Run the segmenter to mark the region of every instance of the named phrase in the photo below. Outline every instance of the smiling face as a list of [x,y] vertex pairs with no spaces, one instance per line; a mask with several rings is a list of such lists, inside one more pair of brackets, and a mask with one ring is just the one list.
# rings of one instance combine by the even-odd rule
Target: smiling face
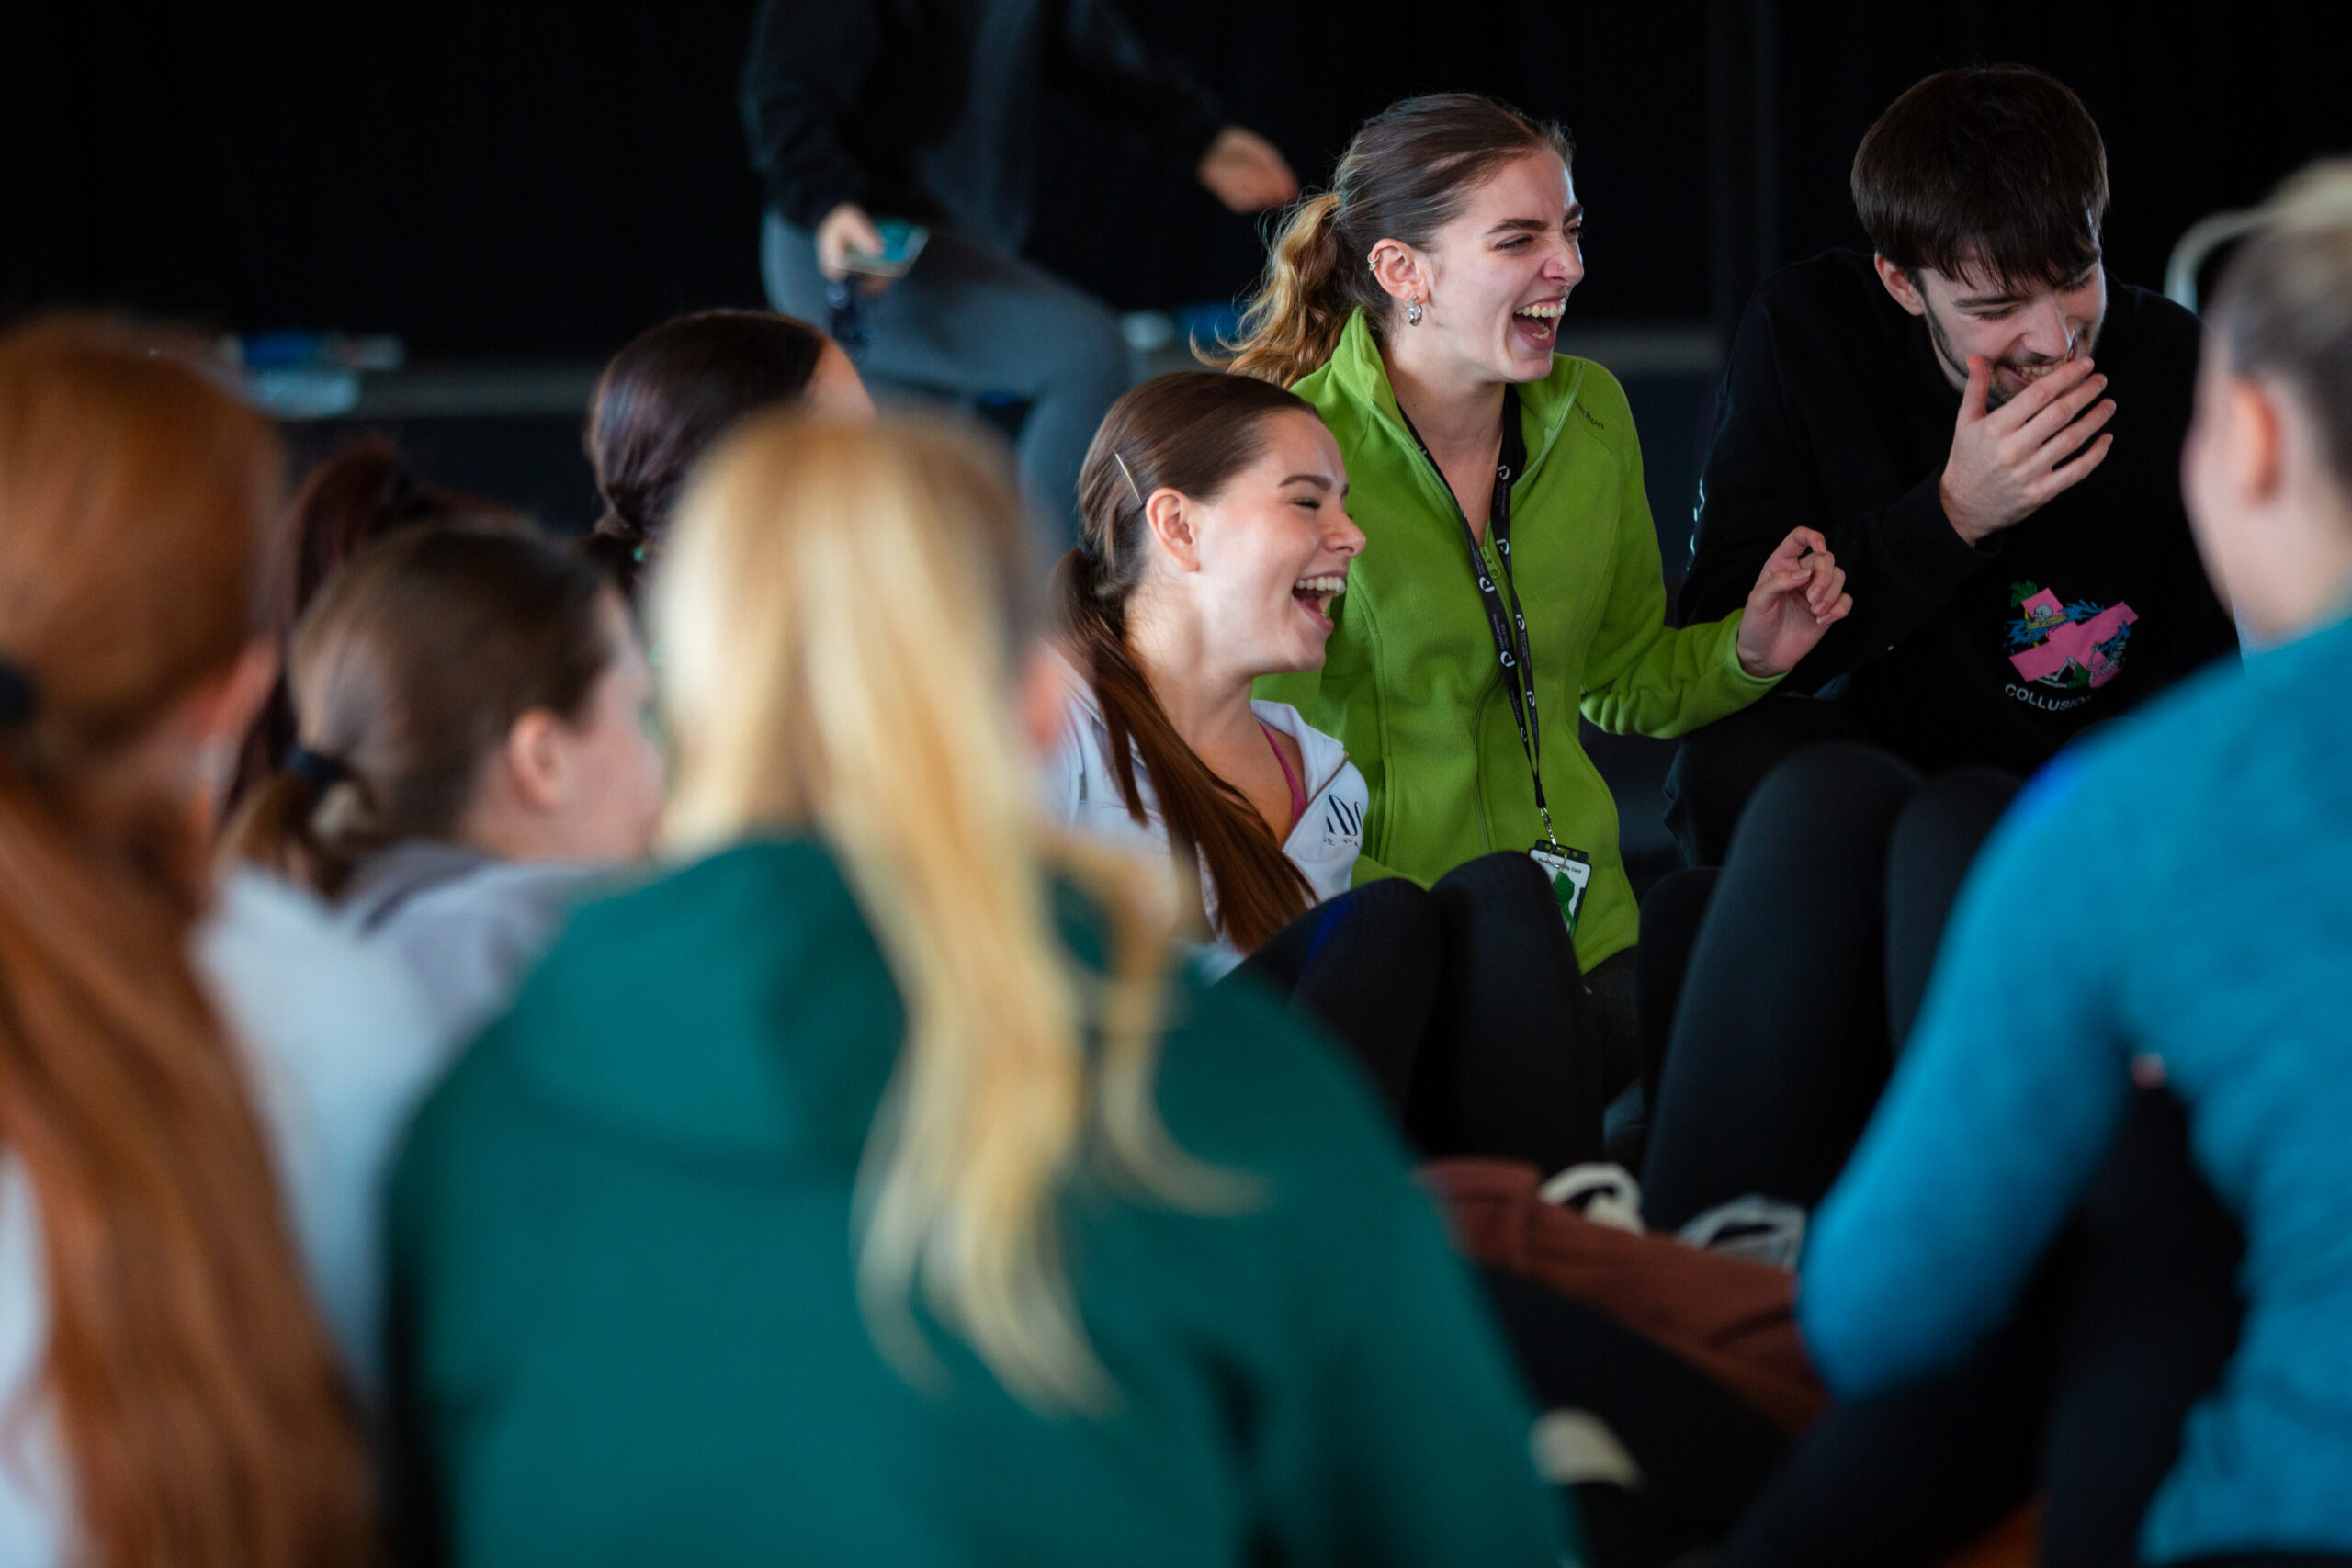
[[1908,275],[1881,258],[1878,269],[1891,294],[1907,311],[1924,319],[1946,377],[1956,387],[1965,387],[1969,355],[1985,358],[1993,372],[1987,406],[1996,407],[2061,365],[2092,351],[2107,305],[2104,272],[2097,259],[2075,276],[2056,285],[2007,283],[1966,273],[1957,279],[1928,267]]
[[1198,624],[1201,648],[1220,665],[1250,676],[1320,669],[1332,626],[1331,602],[1344,591],[1349,563],[1362,549],[1365,537],[1345,513],[1346,473],[1337,444],[1316,414],[1298,411],[1267,414],[1260,426],[1265,448],[1254,462],[1236,473],[1213,498],[1182,498],[1181,514],[1189,547],[1163,547],[1153,574],[1165,580],[1153,587],[1181,594]]
[[1491,382],[1532,382],[1550,374],[1560,317],[1569,294],[1585,275],[1580,242],[1584,216],[1567,167],[1550,152],[1532,152],[1507,162],[1466,195],[1460,211],[1419,251],[1388,240],[1375,246],[1374,258],[1384,287],[1402,302],[1420,301],[1426,313],[1417,327],[1395,321],[1387,335],[1412,334],[1416,355],[1453,361],[1453,368],[1471,378]]

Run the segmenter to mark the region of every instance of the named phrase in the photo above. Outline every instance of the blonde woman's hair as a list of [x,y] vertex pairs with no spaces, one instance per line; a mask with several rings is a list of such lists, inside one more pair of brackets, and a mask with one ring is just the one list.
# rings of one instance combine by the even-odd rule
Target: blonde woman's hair
[[2307,402],[2324,433],[2326,455],[2339,484],[2352,489],[2352,157],[2316,161],[2286,180],[2261,210],[2262,223],[2234,252],[2220,281],[2206,319],[2226,352],[2229,367],[2242,377],[2270,373],[2290,381]]
[[[757,416],[725,443],[684,497],[651,604],[679,768],[668,830],[673,847],[694,852],[774,829],[811,829],[838,856],[904,995],[909,1035],[860,1170],[859,1297],[878,1347],[910,1373],[928,1365],[910,1310],[915,1292],[946,1330],[967,1339],[1006,1388],[1035,1407],[1100,1411],[1114,1392],[1084,1332],[1057,1247],[1057,1200],[1083,1155],[1140,1190],[1193,1209],[1232,1201],[1234,1180],[1187,1160],[1160,1124],[1151,1095],[1169,942],[1137,873],[1046,830],[1012,711],[1012,670],[1028,649],[1034,592],[1023,513],[1000,458],[963,434],[921,423],[844,424],[785,412]],[[1049,903],[1054,872],[1078,883],[1111,918],[1107,972],[1083,980],[1057,934]]]

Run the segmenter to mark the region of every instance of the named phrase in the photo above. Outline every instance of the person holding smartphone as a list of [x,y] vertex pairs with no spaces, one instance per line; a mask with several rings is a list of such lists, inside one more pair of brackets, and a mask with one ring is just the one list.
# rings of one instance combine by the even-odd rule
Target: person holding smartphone
[[752,158],[768,191],[762,260],[769,299],[779,312],[822,323],[845,282],[862,293],[863,373],[882,390],[961,397],[1009,391],[1031,401],[1017,449],[1030,503],[1076,538],[1076,480],[1088,442],[1109,406],[1132,380],[1128,348],[1110,309],[1020,256],[1033,211],[1046,94],[1063,92],[1112,129],[1184,165],[1229,209],[1248,213],[1280,206],[1296,195],[1297,183],[1278,150],[1256,133],[1225,122],[1214,96],[1183,66],[1148,54],[1116,9],[1097,0],[763,0],[755,22],[741,100]]

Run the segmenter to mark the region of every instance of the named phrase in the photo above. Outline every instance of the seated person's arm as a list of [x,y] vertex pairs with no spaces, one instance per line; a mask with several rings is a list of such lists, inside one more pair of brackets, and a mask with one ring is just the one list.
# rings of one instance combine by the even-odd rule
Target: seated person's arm
[[813,231],[835,209],[865,199],[868,174],[840,139],[837,126],[852,107],[852,96],[872,69],[881,35],[869,0],[763,0],[754,21],[752,46],[741,83],[741,110],[754,166],[764,179],[770,202],[789,224]]
[[1641,458],[1629,412],[1623,414],[1627,449],[1611,578],[1600,626],[1592,635],[1578,697],[1585,718],[1609,731],[1671,739],[1738,710],[1772,689],[1776,677],[1751,674],[1741,663],[1739,641],[1743,612],[1770,548],[1725,615],[1677,629],[1668,626],[1658,545],[1645,488]]
[[1790,672],[1788,689],[1811,692],[1886,650],[1947,603],[1952,592],[1987,558],[1960,537],[1945,514],[1939,492],[1940,468],[1878,512],[1845,515],[1833,513],[1807,445],[1791,418],[1771,316],[1759,302],[1750,306],[1735,340],[1703,472],[1690,566],[1679,600],[1685,625],[1718,619],[1743,605],[1763,565],[1792,528],[1818,529],[1846,576],[1854,609]]
[[[2112,789],[2090,790],[2064,760],[2022,796],[1973,872],[1950,929],[1914,1039],[1849,1167],[1817,1215],[1801,1271],[1797,1313],[1809,1355],[1838,1398],[1856,1399],[1955,1364],[2009,1314],[2037,1261],[2075,1203],[2126,1115],[2131,1077],[2112,995],[2121,959],[2146,927],[2130,914],[2151,901],[2143,891],[2120,884],[2147,848],[2110,814]],[[2064,941],[2036,941],[2033,931],[2064,925]]]

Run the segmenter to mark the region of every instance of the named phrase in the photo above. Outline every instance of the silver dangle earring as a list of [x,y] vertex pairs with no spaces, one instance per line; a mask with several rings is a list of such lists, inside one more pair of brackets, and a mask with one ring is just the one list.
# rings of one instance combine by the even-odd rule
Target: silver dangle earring
[[1408,325],[1417,326],[1421,322],[1424,315],[1424,306],[1419,301],[1409,302],[1406,313]]

